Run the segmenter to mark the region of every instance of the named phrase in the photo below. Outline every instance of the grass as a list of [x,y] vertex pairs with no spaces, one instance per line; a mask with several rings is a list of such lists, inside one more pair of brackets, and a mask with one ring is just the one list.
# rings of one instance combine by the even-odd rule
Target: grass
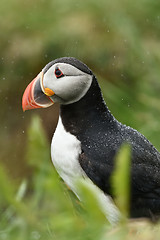
[[21,184],[14,184],[4,168],[0,166],[0,187],[1,191],[0,202],[1,207],[0,222],[0,240],[29,240],[42,239],[48,240],[57,239],[61,240],[65,239],[102,240],[106,239],[113,240],[130,240],[134,239],[145,240],[159,239],[160,229],[159,223],[155,225],[145,220],[141,220],[135,221],[127,219],[129,196],[129,176],[128,172],[130,163],[129,159],[130,151],[127,145],[123,147],[117,157],[117,164],[112,179],[112,183],[116,197],[116,203],[120,210],[123,217],[117,225],[113,226],[108,222],[100,208],[94,195],[92,190],[83,182],[79,182],[79,186],[82,196],[83,202],[80,202],[61,180],[57,174],[50,160],[50,154],[49,145],[40,121],[39,117],[34,116],[28,130],[28,145],[26,151],[26,160],[30,166],[32,173],[30,179],[24,179]]

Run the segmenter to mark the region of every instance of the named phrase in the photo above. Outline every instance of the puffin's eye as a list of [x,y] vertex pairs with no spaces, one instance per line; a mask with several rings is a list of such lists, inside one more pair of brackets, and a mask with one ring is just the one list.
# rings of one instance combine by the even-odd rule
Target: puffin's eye
[[59,68],[56,68],[55,71],[55,75],[58,79],[59,78],[64,76],[62,72]]

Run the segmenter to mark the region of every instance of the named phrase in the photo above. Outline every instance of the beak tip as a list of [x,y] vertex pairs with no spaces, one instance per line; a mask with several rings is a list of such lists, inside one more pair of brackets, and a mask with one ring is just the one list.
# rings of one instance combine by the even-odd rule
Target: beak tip
[[26,110],[32,109],[38,107],[34,100],[32,92],[33,84],[34,86],[35,78],[27,87],[24,92],[23,94],[22,101],[22,108],[24,113]]
[[25,106],[24,108],[22,104],[22,109],[24,113],[26,111]]
[[22,98],[22,109],[24,113],[28,108],[27,109],[28,104],[27,103],[27,97],[25,93],[27,92],[25,91]]

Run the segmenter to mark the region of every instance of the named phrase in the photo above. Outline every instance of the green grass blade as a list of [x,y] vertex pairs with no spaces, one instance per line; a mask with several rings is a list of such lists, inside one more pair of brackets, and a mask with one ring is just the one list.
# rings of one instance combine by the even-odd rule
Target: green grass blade
[[115,168],[111,178],[112,191],[114,196],[115,196],[115,201],[117,206],[120,210],[122,214],[124,217],[128,217],[129,215],[129,211],[130,191],[130,166],[131,150],[129,145],[125,144],[123,145],[122,145],[116,157],[115,162]]

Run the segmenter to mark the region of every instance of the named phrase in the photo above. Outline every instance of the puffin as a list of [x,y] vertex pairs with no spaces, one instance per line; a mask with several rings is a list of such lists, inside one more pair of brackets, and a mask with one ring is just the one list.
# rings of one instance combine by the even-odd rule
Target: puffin
[[76,183],[79,178],[89,182],[96,193],[99,203],[106,215],[109,221],[113,223],[119,219],[121,214],[114,202],[114,197],[112,192],[110,179],[112,175],[115,165],[115,157],[123,143],[128,143],[131,147],[131,190],[129,216],[131,218],[138,218],[145,217],[151,219],[159,217],[160,213],[160,152],[140,133],[136,130],[119,122],[112,114],[108,108],[103,98],[100,86],[95,75],[89,67],[78,59],[71,57],[62,57],[49,62],[26,88],[23,95],[22,104],[23,111],[31,109],[42,108],[46,108],[56,103],[60,103],[60,110],[58,123],[52,139],[51,148],[51,155],[52,161],[59,175],[75,194],[79,197],[79,191]]

